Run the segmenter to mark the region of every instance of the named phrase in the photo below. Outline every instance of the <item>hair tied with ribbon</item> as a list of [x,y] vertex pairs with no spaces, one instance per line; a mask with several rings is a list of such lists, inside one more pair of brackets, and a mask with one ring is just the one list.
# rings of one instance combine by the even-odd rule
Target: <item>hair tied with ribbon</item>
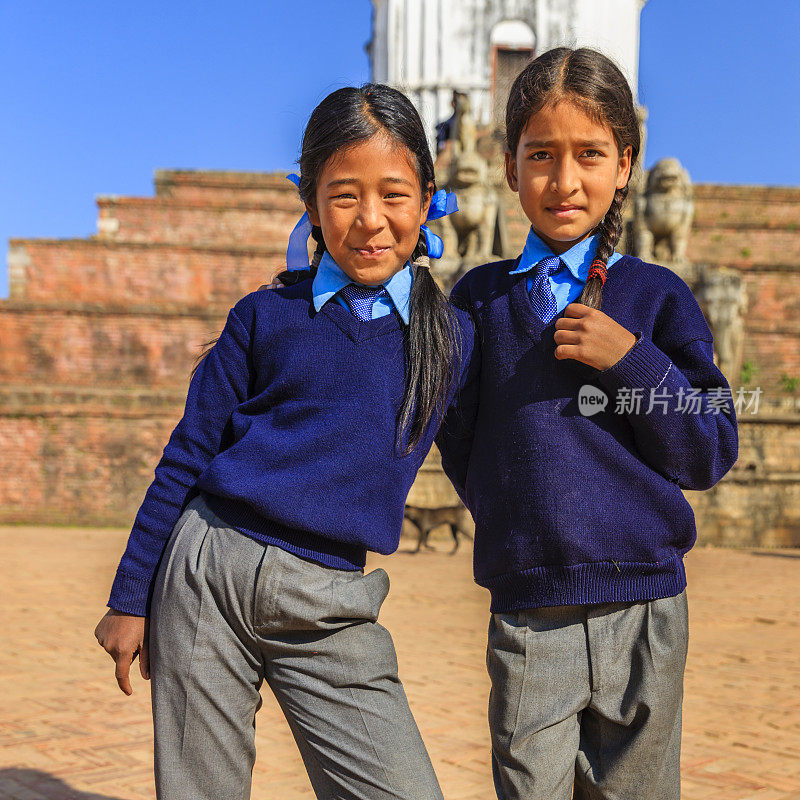
[[[308,240],[312,232],[312,225],[307,212],[305,212],[295,226],[289,237],[286,260],[287,270],[296,271],[309,269],[308,252]],[[299,189],[300,178],[297,174],[293,173],[285,177]]]
[[[458,211],[457,197],[455,193],[440,189],[432,197],[426,221],[438,219]],[[444,250],[443,240],[430,230],[428,226],[423,223],[421,230],[425,237],[428,258],[438,259],[442,257]]]
[[597,277],[601,280],[601,285],[604,285],[607,277],[607,270],[606,263],[601,259],[595,259],[592,263],[587,276],[587,281],[593,277]]

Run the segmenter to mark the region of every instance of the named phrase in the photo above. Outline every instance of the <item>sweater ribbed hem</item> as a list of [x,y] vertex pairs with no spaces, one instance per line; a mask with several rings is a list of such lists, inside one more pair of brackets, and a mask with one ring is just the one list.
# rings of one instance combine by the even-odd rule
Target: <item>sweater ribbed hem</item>
[[538,567],[484,579],[476,578],[476,582],[491,592],[491,613],[504,613],[524,609],[550,606],[642,601],[674,596],[682,592],[686,585],[685,569],[682,557],[677,554],[668,560],[654,563],[618,562],[600,562],[571,565],[558,565]]
[[364,568],[366,560],[366,548],[359,546],[339,542],[311,533],[288,527],[262,516],[245,503],[202,492],[203,498],[211,511],[227,524],[247,536],[263,544],[274,545],[295,555],[333,568],[356,572]]

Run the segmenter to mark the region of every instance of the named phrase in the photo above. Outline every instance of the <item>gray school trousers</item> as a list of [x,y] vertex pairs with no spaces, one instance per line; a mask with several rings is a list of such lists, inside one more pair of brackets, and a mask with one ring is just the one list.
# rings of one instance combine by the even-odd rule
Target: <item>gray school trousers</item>
[[685,590],[677,596],[643,602],[547,607],[491,616],[486,660],[492,683],[489,707],[493,771],[496,793],[500,800],[645,800],[680,800],[680,757],[683,678],[688,644],[688,610]]
[[281,706],[296,741],[317,797],[368,800],[440,800],[443,796],[399,679],[394,645],[388,631],[375,621],[389,588],[388,575],[380,568],[366,575],[322,566],[270,545],[263,545],[229,527],[198,496],[190,503],[172,533],[155,579],[150,618],[151,688],[155,738],[155,780],[158,800],[244,800],[250,797],[254,753],[255,716],[262,703],[258,689],[265,679]]

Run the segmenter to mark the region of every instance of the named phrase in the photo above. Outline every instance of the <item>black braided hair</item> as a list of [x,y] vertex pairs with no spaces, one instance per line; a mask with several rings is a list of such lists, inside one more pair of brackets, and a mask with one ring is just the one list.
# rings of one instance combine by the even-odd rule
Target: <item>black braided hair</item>
[[621,210],[630,189],[627,185],[621,189],[616,190],[612,203],[604,217],[598,225],[596,231],[600,236],[597,247],[595,258],[591,266],[586,283],[577,301],[592,308],[600,309],[602,299],[602,291],[607,275],[607,261],[613,253],[622,235],[623,226]]
[[460,362],[461,348],[457,325],[452,308],[431,274],[425,234],[421,233],[412,258],[413,278],[409,302],[409,324],[404,330],[406,362],[406,390],[399,417],[399,428],[401,435],[407,431],[407,442],[402,449],[407,453],[414,449],[422,437],[431,418],[442,413],[447,389],[454,377],[455,365]]

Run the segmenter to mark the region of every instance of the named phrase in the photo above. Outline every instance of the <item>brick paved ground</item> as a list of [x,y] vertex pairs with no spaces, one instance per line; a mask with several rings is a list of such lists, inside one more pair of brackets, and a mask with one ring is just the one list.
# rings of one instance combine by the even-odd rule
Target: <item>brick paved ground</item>
[[[0,602],[4,611],[0,677],[0,798],[20,800],[136,800],[153,797],[149,685],[135,675],[133,697],[125,697],[115,686],[112,662],[94,641],[93,628],[103,611],[107,590],[127,533],[119,531],[0,527]],[[785,800],[800,798],[800,623],[798,616],[800,551],[743,551],[697,548],[688,557],[691,634],[684,711],[683,782],[686,800]],[[406,689],[448,799],[492,798],[485,715],[488,685],[483,665],[488,597],[472,583],[467,548],[452,559],[443,552],[372,559],[368,567],[383,566],[390,574],[393,587],[381,618],[394,634]],[[288,730],[273,700],[268,695],[257,720],[258,759],[254,781],[253,800],[311,798],[312,794]]]

